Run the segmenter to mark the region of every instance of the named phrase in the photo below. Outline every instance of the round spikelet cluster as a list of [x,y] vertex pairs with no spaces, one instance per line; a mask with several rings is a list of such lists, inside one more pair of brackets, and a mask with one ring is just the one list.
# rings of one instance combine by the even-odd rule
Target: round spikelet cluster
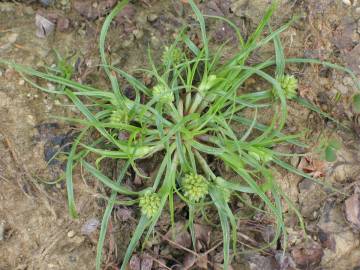
[[279,82],[281,86],[285,93],[286,98],[288,99],[292,99],[297,96],[298,82],[295,76],[291,75],[284,75],[279,78]]
[[162,61],[164,65],[166,65],[170,62],[174,62],[172,63],[177,64],[181,61],[182,54],[182,51],[178,48],[170,48],[166,46],[162,55]]
[[128,123],[128,115],[126,111],[122,110],[115,110],[117,111],[113,111],[109,119],[110,123],[115,123],[113,124],[120,123]]
[[258,161],[260,161],[266,163],[272,161],[273,158],[271,154],[267,151],[263,149],[259,148],[252,148],[248,153],[254,158]]
[[182,181],[182,186],[184,190],[184,193],[185,197],[192,201],[196,202],[205,197],[208,193],[208,183],[206,179],[201,175],[196,174],[192,173],[185,176]]
[[164,104],[171,103],[174,101],[174,96],[172,92],[165,86],[161,84],[157,84],[157,85],[153,87],[153,96],[159,100],[159,102]]
[[141,212],[149,218],[151,218],[156,214],[159,209],[160,203],[160,198],[157,194],[152,192],[153,193],[148,193],[142,196],[139,201],[139,207],[141,208]]

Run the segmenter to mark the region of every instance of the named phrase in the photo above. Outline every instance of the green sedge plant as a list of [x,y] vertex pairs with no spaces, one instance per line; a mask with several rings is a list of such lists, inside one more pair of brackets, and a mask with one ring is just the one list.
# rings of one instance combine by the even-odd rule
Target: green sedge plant
[[[288,203],[298,216],[301,227],[305,227],[297,209],[279,187],[273,173],[275,166],[320,183],[315,179],[285,162],[283,157],[292,157],[294,153],[280,153],[273,148],[280,144],[294,145],[305,149],[307,145],[300,141],[301,134],[286,134],[283,130],[287,120],[287,108],[289,101],[298,103],[335,121],[309,102],[297,96],[297,80],[294,75],[285,73],[285,64],[319,64],[349,73],[356,81],[354,74],[349,70],[334,64],[313,59],[285,58],[279,35],[290,26],[290,22],[273,31],[268,25],[277,5],[276,1],[270,5],[254,32],[245,41],[236,25],[225,18],[214,16],[204,16],[192,0],[188,1],[198,21],[201,46],[197,46],[189,37],[185,26],[171,45],[165,48],[161,59],[154,61],[148,49],[149,68],[138,69],[144,74],[153,78],[155,83],[150,87],[123,70],[109,64],[105,51],[106,36],[113,19],[129,1],[122,0],[105,19],[100,35],[99,47],[103,70],[109,78],[112,90],[100,89],[71,80],[71,67],[62,63],[61,67],[43,72],[8,61],[0,60],[23,75],[30,84],[49,93],[67,96],[83,115],[82,119],[62,118],[85,127],[73,143],[69,154],[65,173],[69,212],[72,217],[77,217],[73,186],[73,169],[78,163],[111,191],[102,220],[97,250],[96,269],[100,269],[103,246],[110,217],[115,204],[138,205],[140,218],[123,259],[121,270],[125,269],[133,253],[140,241],[145,242],[151,235],[163,211],[169,211],[171,225],[175,223],[174,196],[178,197],[187,204],[189,214],[188,227],[195,247],[194,216],[201,216],[205,207],[212,207],[217,212],[223,235],[223,268],[228,269],[232,259],[237,253],[237,216],[230,203],[246,193],[259,198],[263,203],[262,210],[272,216],[276,228],[274,237],[267,246],[274,245],[281,236],[286,241],[282,201]],[[209,45],[210,40],[205,25],[205,18],[212,20],[221,20],[229,24],[233,29],[238,41],[238,49],[230,59],[223,60],[224,45],[212,50]],[[136,164],[138,160],[148,158],[158,153],[162,158],[152,184],[140,190],[132,190],[121,182],[129,168],[140,174]],[[269,43],[274,43],[274,57],[260,63],[250,65],[246,62],[253,52]],[[100,163],[104,158],[125,161],[117,179],[111,179],[102,172]],[[245,81],[252,77],[267,83],[267,87],[260,91],[242,91]],[[227,180],[213,165],[214,160],[221,163],[242,181]],[[126,98],[118,82],[119,76],[132,86],[135,93],[135,99]],[[60,85],[56,90],[46,89],[25,76],[35,77]],[[257,115],[263,110],[271,111],[271,121],[262,124]],[[118,202],[116,197],[120,194],[132,199]],[[89,157],[89,153],[98,157],[94,165]],[[94,132],[101,135],[87,144]],[[235,125],[244,127],[242,132],[236,131]],[[269,29],[269,34],[264,37],[264,28]]]

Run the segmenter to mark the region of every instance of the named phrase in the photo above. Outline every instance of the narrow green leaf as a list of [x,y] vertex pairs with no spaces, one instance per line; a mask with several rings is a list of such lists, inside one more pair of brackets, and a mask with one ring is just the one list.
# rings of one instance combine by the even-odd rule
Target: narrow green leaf
[[355,94],[357,95],[354,95],[353,99],[353,103],[355,112],[360,113],[360,94]]
[[[110,197],[102,219],[99,236],[97,247],[96,260],[96,270],[100,270],[101,268],[102,252],[105,239],[109,221],[110,219],[113,208],[116,202],[117,192],[113,190]],[[130,164],[130,160],[128,160],[120,172],[118,178],[116,182],[118,184],[120,184],[124,177],[126,172],[128,169]]]
[[81,162],[85,169],[91,173],[94,177],[108,187],[117,192],[121,194],[128,195],[139,195],[139,192],[132,191],[125,187],[120,185],[113,181],[103,174],[98,170],[94,167],[85,161],[83,159],[82,162]]

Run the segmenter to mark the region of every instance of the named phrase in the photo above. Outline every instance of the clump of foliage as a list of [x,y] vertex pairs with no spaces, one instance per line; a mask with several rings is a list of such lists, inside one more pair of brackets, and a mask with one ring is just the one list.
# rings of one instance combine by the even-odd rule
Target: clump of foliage
[[[274,165],[304,177],[313,178],[283,161],[281,157],[295,154],[275,152],[274,147],[280,144],[287,144],[305,148],[305,144],[299,141],[300,134],[284,134],[283,129],[287,120],[287,106],[290,99],[314,110],[314,106],[297,96],[297,79],[292,75],[285,73],[285,65],[289,63],[308,63],[321,64],[353,74],[347,69],[328,63],[312,59],[285,58],[279,36],[291,23],[286,24],[262,38],[263,32],[276,8],[276,3],[271,4],[253,34],[245,41],[236,26],[225,18],[210,16],[208,18],[226,21],[234,30],[238,40],[238,49],[230,59],[222,59],[223,45],[214,51],[210,50],[204,17],[192,0],[188,1],[198,20],[202,46],[198,46],[192,42],[184,28],[172,44],[165,49],[160,64],[155,64],[149,51],[150,69],[140,69],[143,73],[152,77],[156,82],[152,87],[148,87],[131,75],[120,69],[109,65],[105,53],[105,40],[111,21],[128,1],[121,1],[105,20],[100,37],[100,53],[104,69],[111,83],[112,91],[98,89],[73,81],[60,70],[55,73],[45,73],[12,63],[5,62],[21,73],[44,79],[61,85],[55,92],[29,82],[43,90],[68,97],[86,119],[67,119],[85,127],[73,144],[67,160],[66,179],[69,211],[72,217],[77,217],[73,188],[73,167],[79,163],[90,173],[112,191],[102,222],[96,262],[96,267],[100,270],[102,249],[109,218],[118,194],[126,195],[130,199],[126,205],[139,204],[141,216],[125,255],[121,269],[125,268],[135,248],[145,233],[145,241],[153,231],[163,211],[168,204],[172,225],[175,221],[174,210],[174,196],[178,196],[188,205],[189,213],[188,227],[194,243],[194,216],[202,213],[204,206],[212,205],[217,211],[223,233],[224,269],[227,269],[237,248],[237,217],[229,203],[244,193],[259,197],[263,203],[263,209],[273,216],[276,227],[275,236],[269,245],[273,245],[285,233],[282,200],[286,201],[298,215],[301,224],[301,217],[291,202],[278,186],[273,175]],[[157,169],[154,184],[136,192],[120,182],[130,167],[137,173],[136,161],[150,157],[157,153],[161,154],[163,158]],[[98,156],[97,165],[103,158],[124,160],[125,164],[116,180],[110,179],[101,172],[100,166],[91,165],[87,157],[90,152]],[[249,57],[255,50],[273,41],[275,51],[273,58],[253,65],[246,63]],[[240,89],[251,76],[263,81],[269,86],[262,91],[241,92]],[[211,165],[210,160],[220,162],[241,180],[237,182],[226,179]],[[118,82],[118,76],[124,78],[132,87],[136,95],[134,99],[127,98],[122,92]],[[271,113],[271,120],[268,124],[258,121],[258,113],[265,109]],[[99,133],[98,139],[86,145],[84,139],[95,133]],[[236,131],[234,125],[243,126],[243,132]]]

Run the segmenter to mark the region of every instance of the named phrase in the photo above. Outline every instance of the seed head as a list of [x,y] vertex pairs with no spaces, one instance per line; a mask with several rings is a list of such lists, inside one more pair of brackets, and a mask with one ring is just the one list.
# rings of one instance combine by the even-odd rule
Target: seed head
[[117,111],[113,111],[109,119],[110,123],[115,123],[113,124],[120,123],[128,123],[128,115],[126,111],[122,110],[115,110]]
[[294,75],[283,75],[285,76],[281,76],[278,80],[281,86],[285,93],[286,98],[288,99],[292,99],[297,96],[298,82]]
[[250,155],[258,161],[260,161],[266,163],[272,160],[272,154],[265,150],[266,149],[256,148],[255,147],[248,151],[249,155]]
[[208,183],[206,179],[201,175],[196,174],[192,173],[185,176],[182,181],[182,186],[184,190],[184,195],[191,201],[197,202],[198,201],[204,197],[205,197],[208,192]]
[[158,194],[152,192],[146,194],[141,197],[139,203],[139,207],[141,208],[141,212],[149,218],[151,218],[158,212],[160,204],[160,198],[158,195]]
[[174,100],[174,96],[170,89],[169,89],[165,86],[161,84],[157,84],[157,85],[153,87],[153,96],[159,100],[159,102],[164,104],[168,103],[172,103]]
[[170,62],[173,62],[174,64],[178,64],[180,61],[182,57],[182,51],[178,48],[173,48],[165,47],[164,51],[162,55],[162,61],[164,65],[166,65]]

